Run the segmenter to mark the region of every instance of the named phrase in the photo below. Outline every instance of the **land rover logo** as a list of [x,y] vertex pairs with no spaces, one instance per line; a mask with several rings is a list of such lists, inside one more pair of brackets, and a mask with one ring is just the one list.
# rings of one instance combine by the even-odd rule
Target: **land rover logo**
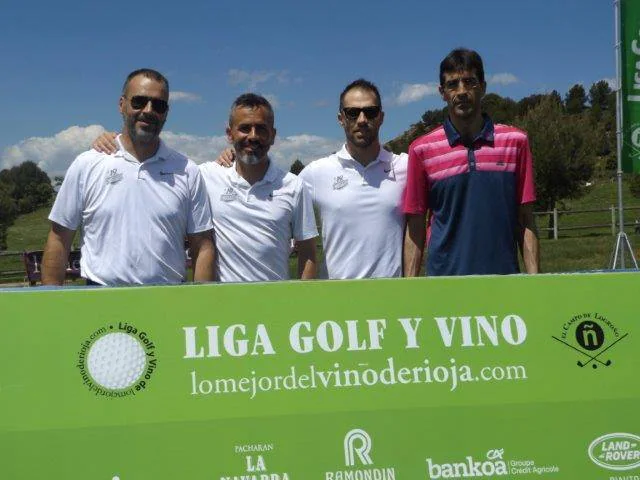
[[629,470],[640,467],[640,437],[636,435],[628,433],[610,433],[602,436],[596,439],[589,445],[588,452],[589,456],[594,463],[604,468],[612,470]]

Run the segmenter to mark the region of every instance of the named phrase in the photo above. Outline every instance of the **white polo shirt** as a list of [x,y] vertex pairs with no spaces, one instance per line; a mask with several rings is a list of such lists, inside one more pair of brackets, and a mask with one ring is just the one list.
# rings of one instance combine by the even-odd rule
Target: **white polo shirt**
[[178,283],[184,280],[186,271],[185,265],[184,236],[212,229],[211,212],[203,180],[196,164],[161,142],[157,154],[141,163],[124,149],[118,136],[118,151],[111,156],[92,150],[80,154],[69,167],[48,219],[74,231],[82,224],[81,268],[82,276],[105,285],[167,283]]
[[402,251],[405,220],[401,208],[403,190],[406,184],[407,164],[408,158],[407,154],[396,155],[381,148],[377,158],[365,167],[351,157],[344,145],[339,152],[312,162],[299,173],[311,193],[314,206],[319,210],[322,226],[322,237],[325,259],[322,275],[332,279],[346,279],[380,277],[399,277],[402,273]]
[[271,162],[262,180],[251,185],[237,173],[235,166],[227,169],[211,161],[200,165],[212,208],[217,253],[219,278],[221,282],[261,281],[284,280],[289,279],[290,239],[306,240],[318,236],[311,200],[302,182],[298,177],[279,168]]

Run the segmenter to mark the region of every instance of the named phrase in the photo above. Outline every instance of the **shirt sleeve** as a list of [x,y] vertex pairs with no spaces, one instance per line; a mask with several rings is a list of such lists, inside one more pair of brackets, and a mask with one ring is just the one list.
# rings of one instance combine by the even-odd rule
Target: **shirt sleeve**
[[311,199],[312,203],[316,203],[314,183],[312,178],[313,176],[313,171],[315,166],[312,161],[312,163],[308,165],[302,170],[298,176],[301,180],[306,188]]
[[84,185],[81,157],[77,157],[72,163],[66,173],[62,184],[58,192],[49,216],[49,220],[58,224],[70,230],[76,230],[80,225],[84,208],[84,197],[83,193]]
[[317,229],[311,196],[305,183],[300,179],[294,201],[294,208],[292,218],[292,230],[293,238],[298,241],[314,238],[318,236],[318,231]]
[[534,202],[536,199],[534,176],[533,160],[530,148],[528,137],[525,136],[523,143],[520,147],[518,160],[517,181],[517,199],[519,204]]
[[428,207],[428,188],[422,162],[413,145],[409,149],[409,154],[407,172],[407,182],[403,197],[403,212],[409,214],[426,214]]
[[187,234],[192,234],[207,231],[213,229],[212,217],[209,199],[203,177],[200,170],[197,166],[193,165],[191,171],[189,189],[190,187],[190,202],[187,223]]

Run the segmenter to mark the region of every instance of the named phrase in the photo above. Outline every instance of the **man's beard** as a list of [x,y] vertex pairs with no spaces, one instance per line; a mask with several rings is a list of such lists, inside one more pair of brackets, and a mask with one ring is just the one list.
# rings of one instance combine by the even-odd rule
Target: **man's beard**
[[253,154],[249,154],[239,153],[237,156],[238,160],[242,163],[246,165],[255,165],[260,164],[262,160],[263,159]]
[[373,144],[376,139],[377,141],[377,136],[375,132],[371,131],[362,130],[360,136],[356,136],[356,132],[352,132],[348,137],[348,140],[354,145],[360,148],[366,148]]
[[[139,143],[144,144],[156,141],[162,129],[164,122],[154,118],[149,118],[138,115],[139,116],[127,116],[125,119],[125,124],[127,132],[133,143]],[[146,130],[136,126],[137,121],[144,121],[149,124]]]

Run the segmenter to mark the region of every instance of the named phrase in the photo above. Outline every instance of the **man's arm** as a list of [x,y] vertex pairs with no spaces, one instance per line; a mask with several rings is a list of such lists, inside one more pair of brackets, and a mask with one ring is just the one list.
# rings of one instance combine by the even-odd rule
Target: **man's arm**
[[407,220],[405,234],[403,254],[403,272],[405,277],[414,277],[419,275],[423,256],[426,234],[426,217],[422,214],[406,214]]
[[63,285],[65,279],[66,267],[73,238],[75,234],[75,230],[68,229],[54,222],[51,222],[51,227],[45,247],[42,263],[42,272],[41,279],[43,285]]
[[539,243],[535,219],[533,212],[533,203],[527,203],[519,206],[518,211],[519,234],[518,241],[524,264],[526,272],[530,274],[539,273],[540,266],[539,263]]
[[215,246],[213,240],[213,235],[211,230],[207,231],[188,235],[188,239],[190,247],[190,251],[194,273],[194,282],[200,282],[215,281]]
[[317,269],[316,262],[316,241],[315,237],[306,240],[296,241],[296,246],[298,254],[298,276],[301,280],[314,279],[316,278]]

